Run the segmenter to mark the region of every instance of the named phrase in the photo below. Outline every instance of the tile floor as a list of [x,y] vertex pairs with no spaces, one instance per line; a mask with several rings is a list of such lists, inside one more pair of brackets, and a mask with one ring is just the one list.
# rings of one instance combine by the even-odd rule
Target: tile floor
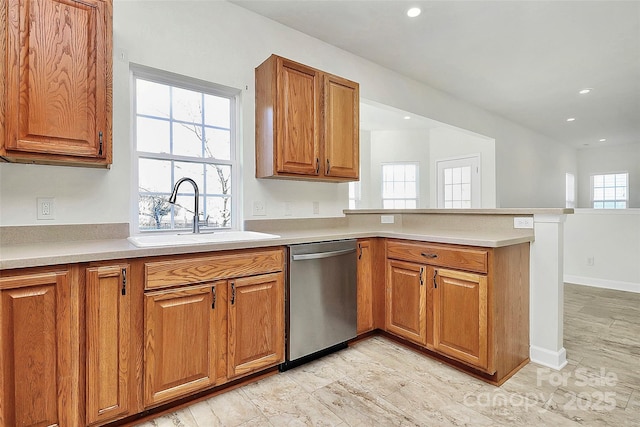
[[311,363],[226,393],[139,425],[143,427],[182,426],[186,427],[223,426],[494,426],[640,426],[640,294],[622,292],[572,285],[565,285],[565,342],[569,363],[560,373],[530,363],[498,389],[380,337],[375,337]]

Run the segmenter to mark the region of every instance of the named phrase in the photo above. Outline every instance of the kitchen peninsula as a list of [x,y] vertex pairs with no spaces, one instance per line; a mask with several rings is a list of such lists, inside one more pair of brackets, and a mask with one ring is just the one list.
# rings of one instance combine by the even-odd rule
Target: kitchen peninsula
[[[369,326],[358,325],[362,337],[379,329],[432,355],[451,360],[451,364],[493,383],[502,382],[530,359],[558,369],[564,357],[561,330],[562,222],[569,209],[501,209],[472,211],[430,210],[402,211],[345,211],[345,218],[249,220],[244,223],[247,230],[277,234],[281,237],[266,240],[139,248],[127,241],[128,229],[124,223],[103,226],[4,227],[0,232],[0,291],[3,313],[13,313],[2,317],[3,339],[14,339],[14,346],[3,346],[2,372],[19,371],[26,378],[41,376],[43,390],[31,391],[43,400],[40,414],[17,398],[4,407],[0,416],[5,422],[35,415],[66,425],[99,425],[171,406],[173,402],[226,387],[269,372],[281,359],[281,341],[266,353],[237,355],[251,339],[237,326],[254,311],[269,315],[270,309],[243,306],[242,295],[234,305],[236,290],[244,289],[283,298],[284,244],[355,238],[368,248],[370,275],[371,299],[371,307],[358,320],[370,319]],[[183,373],[171,368],[171,348],[158,339],[163,333],[178,339],[183,329],[166,321],[179,321],[170,308],[188,301],[187,312],[198,327],[188,327],[201,338],[193,352],[199,361],[186,363]],[[447,307],[462,288],[471,301],[486,304],[471,316],[480,316],[488,323],[476,326],[481,338],[455,337],[443,324],[471,317],[447,315]],[[419,303],[417,335],[412,334],[411,320],[394,309],[388,298],[410,296],[408,277],[416,277],[429,303]],[[12,347],[43,360],[42,368],[31,368],[5,349]],[[41,343],[19,319],[26,314],[46,332]],[[511,323],[500,333],[493,330],[502,317],[519,315],[525,320],[518,329]],[[4,375],[3,393],[6,397],[22,386],[19,379]],[[503,361],[504,347],[525,349],[519,360]],[[514,228],[514,218],[533,218],[533,228]],[[263,326],[270,332],[284,333],[278,319]],[[496,303],[517,297],[509,311]],[[70,239],[72,230],[94,234],[88,238],[78,235]],[[521,292],[500,293],[503,285]],[[107,335],[100,327],[116,325]],[[528,308],[531,314],[531,331],[526,316]],[[68,238],[64,241],[58,237],[61,230]],[[521,338],[505,339],[516,332]],[[517,306],[528,301],[528,307]]]

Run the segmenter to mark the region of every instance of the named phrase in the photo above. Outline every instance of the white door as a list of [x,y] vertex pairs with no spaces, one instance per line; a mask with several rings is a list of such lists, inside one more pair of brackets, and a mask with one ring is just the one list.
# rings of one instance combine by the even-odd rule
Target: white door
[[480,154],[466,157],[436,161],[437,167],[437,177],[436,181],[437,189],[437,208],[481,208]]

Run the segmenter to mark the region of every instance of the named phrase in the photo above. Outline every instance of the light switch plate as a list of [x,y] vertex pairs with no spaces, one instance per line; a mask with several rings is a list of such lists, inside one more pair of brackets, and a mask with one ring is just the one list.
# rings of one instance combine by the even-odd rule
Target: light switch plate
[[253,211],[252,209],[253,216],[266,216],[266,210],[265,203],[262,201],[253,201]]
[[533,217],[514,217],[514,228],[517,229],[532,229],[534,228],[534,224]]
[[395,222],[394,217],[393,215],[381,215],[380,219],[382,224],[392,224]]

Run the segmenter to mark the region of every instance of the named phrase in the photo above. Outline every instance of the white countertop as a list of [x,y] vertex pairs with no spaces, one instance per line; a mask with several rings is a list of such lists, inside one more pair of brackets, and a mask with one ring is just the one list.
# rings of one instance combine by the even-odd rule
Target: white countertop
[[284,231],[273,231],[279,238],[265,240],[216,243],[204,243],[188,245],[139,248],[130,243],[126,238],[46,242],[0,246],[0,270],[98,261],[181,254],[264,247],[353,238],[381,237],[486,247],[499,247],[534,241],[532,236],[513,235],[507,231],[503,232],[492,230],[437,230],[421,231],[414,228],[388,230],[371,228],[367,229],[348,227]]

